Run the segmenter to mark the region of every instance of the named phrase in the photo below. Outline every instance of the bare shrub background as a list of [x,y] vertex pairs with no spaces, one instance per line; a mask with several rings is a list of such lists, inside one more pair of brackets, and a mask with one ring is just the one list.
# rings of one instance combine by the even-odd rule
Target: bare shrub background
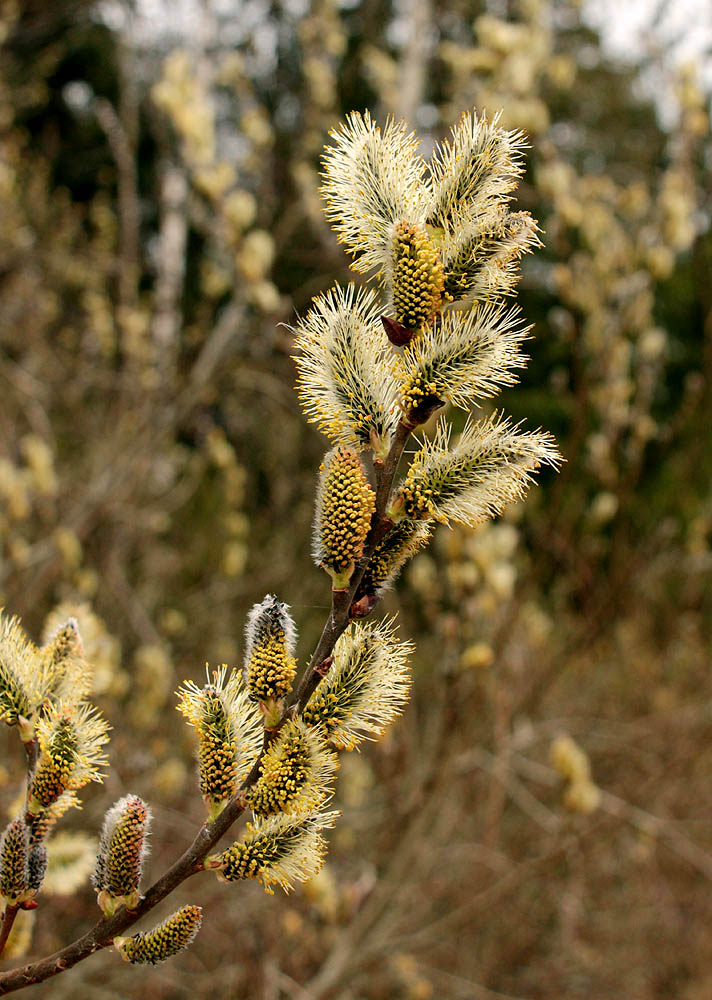
[[[338,800],[346,816],[333,835],[327,867],[304,891],[272,900],[252,885],[220,890],[207,880],[189,887],[207,911],[199,946],[158,970],[134,970],[106,953],[42,988],[46,996],[266,998],[605,998],[703,1000],[712,988],[710,677],[712,250],[709,228],[710,108],[693,66],[674,69],[664,45],[628,65],[613,62],[575,3],[337,3],[198,5],[186,33],[129,7],[59,0],[2,6],[0,213],[0,599],[38,637],[45,617],[60,601],[85,604],[83,627],[96,664],[98,702],[113,725],[110,778],[68,823],[67,864],[58,866],[26,954],[45,955],[95,920],[98,912],[86,875],[76,896],[63,895],[108,805],[127,790],[150,800],[157,820],[150,872],[162,871],[203,821],[189,735],[175,710],[175,686],[209,662],[239,662],[243,615],[268,590],[294,606],[306,656],[327,610],[328,590],[308,555],[314,479],[324,444],[298,413],[288,322],[347,269],[318,204],[318,159],[329,129],[351,108],[407,116],[427,138],[468,107],[504,108],[504,126],[525,128],[533,144],[519,204],[540,219],[546,248],[524,262],[523,314],[536,321],[532,363],[505,408],[554,430],[568,463],[503,520],[474,532],[441,528],[433,550],[416,558],[386,609],[401,608],[402,632],[417,641],[413,704],[386,741],[344,760]],[[19,748],[3,731],[0,796],[7,809],[18,792]],[[653,78],[666,95],[666,127],[642,81]],[[591,771],[584,782],[562,780],[578,766]]]

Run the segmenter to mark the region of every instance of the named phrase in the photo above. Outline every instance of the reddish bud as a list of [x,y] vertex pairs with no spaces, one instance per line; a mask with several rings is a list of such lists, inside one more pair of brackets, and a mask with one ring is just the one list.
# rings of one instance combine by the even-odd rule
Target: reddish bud
[[388,338],[391,343],[396,346],[405,346],[415,337],[416,331],[408,329],[397,321],[386,316],[382,315],[380,318]]

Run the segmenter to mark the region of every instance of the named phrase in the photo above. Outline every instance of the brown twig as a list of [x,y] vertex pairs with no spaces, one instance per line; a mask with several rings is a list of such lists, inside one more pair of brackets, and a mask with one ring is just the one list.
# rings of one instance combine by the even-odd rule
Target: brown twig
[[297,689],[290,713],[295,714],[301,711],[322,678],[317,668],[330,656],[338,639],[348,625],[350,618],[350,608],[371,556],[379,543],[393,524],[385,515],[395,475],[408,438],[414,427],[404,419],[397,424],[388,454],[382,463],[375,463],[376,473],[376,501],[369,534],[366,540],[363,554],[350,580],[348,590],[332,592],[332,607],[316,648]]
[[0,927],[0,955],[2,955],[12,929],[16,917],[19,910],[19,906],[15,906],[8,904],[5,909]]
[[[203,859],[245,810],[244,791],[253,784],[259,775],[262,757],[271,735],[266,733],[263,749],[241,787],[217,818],[203,825],[192,843],[178,860],[148,890],[135,909],[130,911],[123,906],[111,917],[105,917],[83,936],[54,954],[40,961],[0,974],[0,995],[4,995],[44,981],[72,967],[99,950],[111,946],[113,939],[129,928],[177,888],[182,882],[202,869]],[[362,557],[352,577],[348,590],[333,592],[331,610],[320,639],[303,676],[288,714],[294,714],[300,711],[321,679],[323,672],[318,669],[330,655],[337,640],[348,624],[350,607],[371,555],[391,524],[384,514],[400,459],[413,426],[402,419],[396,428],[388,454],[383,462],[376,467],[376,508]]]
[[243,793],[257,778],[262,757],[261,753],[241,787],[216,819],[203,825],[190,846],[162,877],[155,882],[141,899],[136,909],[130,911],[122,906],[113,917],[101,919],[90,931],[63,949],[40,961],[0,974],[0,995],[4,995],[44,981],[72,967],[99,950],[111,946],[113,939],[134,924],[177,888],[182,882],[202,869],[203,860],[212,847],[217,843],[242,813],[245,807]]

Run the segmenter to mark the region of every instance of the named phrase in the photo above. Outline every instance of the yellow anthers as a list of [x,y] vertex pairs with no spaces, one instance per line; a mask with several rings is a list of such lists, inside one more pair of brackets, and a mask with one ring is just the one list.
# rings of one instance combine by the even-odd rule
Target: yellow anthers
[[392,289],[395,319],[407,329],[419,332],[442,308],[445,286],[444,272],[440,250],[423,227],[400,221],[395,229],[393,252]]
[[427,222],[449,233],[461,230],[469,223],[486,218],[502,210],[510,198],[523,171],[523,152],[526,147],[526,138],[523,133],[505,130],[499,126],[499,113],[490,122],[484,115],[478,119],[476,111],[463,114],[457,125],[452,128],[452,139],[436,145],[430,163],[430,185],[431,195],[427,211]]
[[347,586],[356,562],[360,559],[375,507],[375,495],[369,484],[358,453],[342,446],[335,449],[326,455],[321,471],[317,490],[313,555],[315,562],[331,573],[334,589],[342,589]]
[[466,312],[452,311],[444,313],[432,327],[428,327],[419,338],[414,339],[396,360],[396,377],[399,383],[401,405],[406,414],[432,410],[433,405],[449,402],[466,410],[477,404],[479,400],[493,396],[504,386],[515,384],[517,380],[515,370],[524,367],[526,360],[519,350],[531,327],[522,326],[518,307],[506,311],[501,304],[488,304]]
[[406,123],[388,120],[383,130],[366,114],[354,112],[347,116],[347,122],[331,133],[335,144],[325,149],[322,194],[325,200],[325,213],[347,249],[355,258],[352,267],[362,273],[376,268],[380,274],[390,271],[393,224],[405,218],[417,220],[424,216],[427,188],[424,182],[425,165],[418,152],[419,142],[414,133],[408,133]]
[[66,790],[78,790],[90,781],[102,781],[102,775],[99,769],[106,763],[106,757],[101,748],[108,740],[108,725],[94,708],[86,704],[75,705],[61,702],[50,707],[38,723],[37,732],[40,753],[28,798],[28,813],[33,816],[55,803]]
[[428,543],[432,534],[432,527],[429,523],[405,518],[397,523],[386,535],[376,548],[370,558],[354,598],[354,607],[352,607],[352,616],[361,617],[359,602],[366,599],[362,612],[367,613],[371,610],[368,602],[369,598],[379,598],[390,588],[405,564],[421,549]]
[[262,758],[259,779],[246,792],[247,803],[256,815],[263,816],[281,812],[304,816],[317,810],[332,793],[332,783],[339,763],[336,755],[326,747],[322,735],[316,730],[309,728],[299,719],[286,722],[275,740],[269,747]]
[[20,719],[30,719],[37,707],[41,674],[37,660],[37,651],[24,632],[17,617],[8,618],[0,609],[0,721],[4,721],[9,725],[16,725]]
[[262,742],[262,729],[260,717],[250,700],[239,673],[234,669],[226,681],[227,667],[223,666],[211,676],[208,671],[208,683],[201,689],[191,681],[186,682],[178,693],[180,700],[178,708],[197,733],[200,790],[211,816],[215,817],[225,806],[249,770],[257,756]]
[[561,460],[551,436],[543,431],[523,432],[506,420],[496,414],[478,422],[468,421],[456,446],[449,449],[449,426],[442,420],[434,440],[427,440],[415,457],[388,508],[387,515],[396,522],[404,518],[434,520],[444,523],[453,521],[473,526],[500,513],[511,503],[522,498],[530,485],[533,473],[543,464],[557,466]]
[[105,816],[100,839],[96,865],[92,878],[92,883],[98,895],[98,902],[105,915],[111,916],[121,904],[131,909],[138,905],[140,880],[147,851],[147,839],[151,822],[151,813],[146,803],[140,797],[129,795],[116,802]]
[[17,818],[7,826],[0,840],[0,894],[11,906],[26,899],[29,888],[29,874],[28,870],[29,852],[29,832],[23,818]]
[[195,937],[202,923],[202,908],[195,905],[188,905],[181,908],[152,930],[129,937],[116,937],[112,942],[124,960],[132,964],[144,964],[157,965],[188,947]]
[[297,665],[293,655],[296,643],[296,630],[287,605],[281,602],[273,595],[267,595],[261,603],[254,605],[248,615],[246,627],[245,669],[249,694],[253,700],[264,703],[282,698],[291,691]]
[[91,691],[91,673],[85,659],[83,646],[76,617],[71,617],[53,632],[38,652],[42,667],[42,692],[44,700],[74,702],[82,701]]
[[72,807],[80,808],[80,803],[75,791],[67,790],[60,795],[52,804],[32,815],[28,815],[27,819],[30,832],[30,844],[37,844],[45,840],[59,819]]
[[334,811],[298,817],[283,814],[272,816],[256,824],[248,824],[245,839],[235,843],[222,854],[206,859],[205,868],[215,869],[219,880],[232,882],[247,878],[260,881],[267,892],[272,892],[272,885],[277,884],[288,893],[296,882],[306,882],[320,871],[326,855],[327,845],[320,831],[332,827],[340,813]]
[[300,402],[307,418],[334,442],[362,450],[372,448],[381,457],[388,449],[390,436],[397,420],[396,390],[380,319],[382,309],[373,290],[348,285],[345,289],[339,286],[314,300],[311,310],[297,323],[295,340]]
[[414,649],[413,643],[398,641],[393,620],[366,624],[352,623],[336,643],[333,654],[334,659],[328,673],[320,682],[305,708],[302,717],[305,723],[319,727],[330,744],[340,749],[353,750],[363,739],[380,737],[386,728],[402,711],[408,699],[411,681],[408,660]]
[[445,292],[453,300],[483,300],[512,293],[519,277],[518,263],[522,255],[541,245],[536,222],[528,212],[502,212],[492,217],[487,217],[469,223],[444,240],[442,249],[445,269]]

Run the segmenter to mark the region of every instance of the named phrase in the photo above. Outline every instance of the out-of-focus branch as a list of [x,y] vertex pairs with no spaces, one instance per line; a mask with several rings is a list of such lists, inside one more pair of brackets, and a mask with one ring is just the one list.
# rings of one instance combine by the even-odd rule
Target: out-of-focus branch
[[153,338],[157,349],[159,370],[167,374],[173,371],[182,317],[181,302],[185,269],[185,257],[187,237],[186,206],[188,185],[184,170],[172,164],[166,166],[162,174],[160,196],[162,211],[158,250],[153,323]]
[[398,104],[394,110],[397,118],[401,118],[414,123],[418,109],[426,96],[426,86],[427,70],[431,47],[432,9],[430,0],[410,0],[404,5],[408,13],[408,38],[404,47],[400,64],[401,70],[398,91]]
[[140,219],[137,170],[134,150],[131,140],[111,103],[103,98],[98,98],[93,105],[98,123],[105,133],[117,167],[118,179],[118,201],[120,232],[118,287],[120,305],[127,308],[135,305],[137,294],[137,282],[140,253],[139,233]]

